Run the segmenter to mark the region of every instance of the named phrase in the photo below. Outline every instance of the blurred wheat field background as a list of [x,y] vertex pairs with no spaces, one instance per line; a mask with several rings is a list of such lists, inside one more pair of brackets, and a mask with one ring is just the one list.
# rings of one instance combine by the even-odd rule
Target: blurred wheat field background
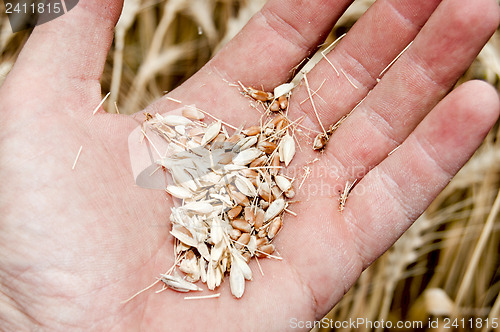
[[[403,237],[366,271],[338,305],[327,315],[328,319],[340,322],[362,318],[372,321],[424,321],[423,331],[432,330],[427,324],[429,318],[457,317],[490,319],[500,317],[500,225],[499,220],[500,198],[499,192],[500,174],[500,129],[497,123],[475,155]],[[105,105],[108,112],[132,113],[140,110],[153,101],[182,83],[200,68],[229,40],[233,37],[263,4],[265,0],[125,0],[124,10],[116,29],[115,39],[107,60],[102,80],[102,92],[111,94]],[[471,79],[483,79],[500,89],[500,36],[497,31],[458,84]],[[12,67],[21,48],[29,35],[29,30],[13,34],[2,6],[0,19],[0,85]],[[349,29],[374,1],[370,0],[356,0],[333,30],[326,43],[331,42]],[[378,329],[368,327],[356,331],[369,331]],[[474,331],[487,331],[484,325]],[[315,328],[316,332],[330,329]]]

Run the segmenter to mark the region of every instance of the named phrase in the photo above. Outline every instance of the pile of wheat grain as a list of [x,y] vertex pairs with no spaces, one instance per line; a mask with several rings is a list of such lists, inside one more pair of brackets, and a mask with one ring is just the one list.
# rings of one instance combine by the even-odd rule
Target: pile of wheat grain
[[[252,272],[247,264],[254,257],[271,257],[275,249],[272,242],[282,227],[287,204],[286,199],[295,197],[291,179],[280,174],[281,162],[287,167],[295,155],[295,141],[289,133],[294,128],[283,114],[276,115],[260,126],[253,126],[243,130],[239,129],[231,135],[220,119],[207,126],[203,121],[206,115],[192,106],[182,108],[182,115],[175,114],[148,116],[145,125],[162,138],[168,145],[165,155],[156,162],[171,175],[172,183],[165,188],[168,193],[182,202],[171,210],[170,220],[172,225],[171,233],[175,238],[175,265],[160,278],[168,288],[184,292],[202,290],[193,283],[201,279],[212,291],[222,283],[225,274],[229,273],[231,293],[239,299],[244,293],[245,280],[252,280]],[[288,96],[275,98],[272,94],[253,89],[246,89],[247,94],[262,102],[269,102],[268,110],[275,112],[287,109]],[[176,267],[186,275],[186,279],[176,274]]]

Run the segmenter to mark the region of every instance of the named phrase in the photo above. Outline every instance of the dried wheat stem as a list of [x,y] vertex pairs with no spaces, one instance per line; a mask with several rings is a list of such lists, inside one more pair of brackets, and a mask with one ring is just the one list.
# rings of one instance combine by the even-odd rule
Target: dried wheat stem
[[188,296],[184,297],[184,300],[191,300],[208,299],[216,298],[220,297],[221,294],[219,293],[217,293],[212,295],[198,296]]
[[65,3],[65,0],[62,0],[61,3],[63,11],[63,13],[67,13],[67,7]]
[[311,94],[311,89],[310,89],[308,81],[307,76],[308,75],[304,74],[304,79],[309,96],[311,103],[312,106],[317,119],[325,135],[327,135],[326,131],[320,119],[315,105]]
[[245,93],[248,93],[248,91],[247,87],[244,86],[241,81],[237,81],[238,85],[242,88]]
[[[315,96],[322,87],[326,81],[326,79],[324,79],[320,85],[316,90],[312,92],[311,96]],[[311,98],[311,97],[308,96],[308,97],[303,100],[303,101],[299,103],[301,105]],[[317,96],[320,98],[322,98],[319,95]]]
[[326,56],[333,48],[346,34],[347,33],[345,33],[340,36],[328,46],[325,50],[321,51],[321,54],[323,58],[327,61],[334,70],[336,73],[338,78],[340,75],[340,74],[337,69],[333,64]]
[[120,114],[120,112],[116,101],[114,101],[114,103],[115,109],[117,114]]
[[236,130],[240,129],[236,127],[214,116],[208,112],[205,111],[197,107],[195,109],[207,115],[216,121],[219,121],[226,126],[231,128],[235,130]]
[[456,306],[460,306],[465,296],[466,292],[470,289],[472,280],[477,271],[477,267],[482,254],[490,236],[495,222],[500,211],[500,191],[498,191],[497,195],[482,231],[478,241],[475,247],[467,269],[458,290],[455,302]]
[[274,256],[276,255],[269,254],[260,250],[256,249],[256,253],[257,252],[266,256],[266,258],[272,258],[278,260],[283,260],[283,258],[279,256]]
[[349,82],[355,89],[359,89],[354,83],[348,76],[344,70],[342,68],[341,71],[342,73]]
[[[171,209],[170,219],[172,226],[170,233],[175,238],[174,245],[175,265],[159,279],[165,284],[160,293],[167,288],[181,292],[201,290],[195,283],[201,279],[211,291],[220,286],[225,274],[229,273],[230,292],[238,299],[244,294],[245,280],[252,280],[252,272],[248,264],[252,257],[262,256],[278,259],[282,258],[273,254],[276,250],[272,242],[283,226],[284,213],[296,214],[286,209],[287,205],[286,199],[293,198],[295,194],[291,182],[278,174],[283,162],[287,167],[294,157],[296,144],[293,136],[296,127],[302,118],[292,122],[281,113],[263,127],[261,118],[261,127],[237,128],[231,137],[221,121],[200,109],[198,113],[182,111],[184,115],[148,116],[144,124],[170,144],[158,164],[170,173],[173,182],[166,184],[166,192],[183,202]],[[251,97],[266,103],[275,103],[279,111],[283,112],[288,105],[288,96],[275,99],[274,94],[249,87],[248,91]],[[208,125],[198,121],[203,112],[218,121]],[[143,139],[150,140],[144,126]],[[184,274],[184,278],[177,273],[177,269]],[[284,92],[278,89],[277,95]],[[154,147],[159,156],[158,149]]]
[[98,111],[105,101],[109,96],[111,92],[108,92],[108,93],[101,101],[94,110],[92,114],[95,115]]
[[142,293],[148,290],[154,286],[162,280],[158,279],[150,285],[143,289],[139,291],[133,295],[129,298],[119,303],[123,304],[127,303]]
[[357,179],[355,179],[352,183],[348,181],[346,182],[344,190],[341,194],[341,195],[339,199],[340,204],[339,205],[339,211],[342,213],[345,207],[346,202],[349,194],[353,187],[357,181]]
[[258,258],[257,256],[255,257],[256,261],[257,264],[260,272],[263,277],[264,275],[264,273]]
[[141,131],[143,135],[144,139],[145,137],[146,139],[153,148],[160,158],[163,157],[162,155],[156,147],[149,138],[146,133],[144,129],[141,130]]
[[182,104],[183,103],[179,100],[175,99],[171,97],[168,97],[167,95],[166,99],[172,101],[176,103]]
[[303,176],[302,180],[298,188],[300,190],[306,179],[311,173],[311,169],[307,166],[304,166],[303,168],[305,172]]
[[309,128],[301,124],[297,124],[297,127],[299,127],[308,131],[312,133],[318,134],[322,134],[323,133],[319,131],[314,129]]
[[[155,290],[155,294],[158,294],[168,289],[168,287],[164,285],[163,285],[161,289],[156,291]],[[161,281],[161,279],[157,280],[160,281]]]
[[379,77],[382,77],[389,68],[399,59],[408,48],[412,45],[413,41],[412,41],[390,62],[388,66],[385,67],[383,71],[379,74]]

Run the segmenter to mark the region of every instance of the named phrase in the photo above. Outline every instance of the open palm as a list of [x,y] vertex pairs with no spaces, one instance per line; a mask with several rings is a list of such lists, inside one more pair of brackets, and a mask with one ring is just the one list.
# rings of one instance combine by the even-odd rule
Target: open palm
[[[220,288],[221,297],[214,300],[184,301],[183,295],[170,291],[159,294],[146,292],[126,304],[120,302],[147,285],[174,263],[168,218],[172,202],[161,192],[135,186],[130,168],[127,137],[141,120],[141,114],[132,117],[91,112],[101,99],[99,80],[121,6],[121,0],[81,0],[76,8],[62,17],[36,28],[0,92],[0,325],[7,330],[55,329],[146,330],[286,329],[294,318],[302,321],[321,317],[339,300],[369,264],[384,252],[417,218],[476,149],[499,115],[498,95],[483,82],[468,82],[444,97],[471,62],[497,26],[499,17],[495,0],[377,1],[337,47],[306,76],[311,89],[322,87],[313,99],[323,125],[333,124],[366,98],[336,131],[322,154],[312,151],[310,142],[302,142],[290,170],[300,177],[306,164],[311,171],[291,208],[298,217],[289,217],[275,244],[284,261],[260,260],[265,276],[255,272],[242,300],[232,298],[226,281]],[[228,81],[270,89],[290,79],[290,71],[319,44],[351,1],[292,1],[270,0],[241,33],[196,75],[169,95],[185,104],[194,104],[232,124],[255,125],[260,116]],[[306,87],[302,85],[291,94],[289,118],[296,119],[305,114],[304,126],[321,131],[310,101]],[[356,179],[357,183],[342,214],[338,210],[338,190]],[[179,106],[166,97],[152,104],[146,111],[164,113]],[[413,44],[383,76],[379,75],[413,39]],[[81,145],[82,151],[75,170],[71,167]]]

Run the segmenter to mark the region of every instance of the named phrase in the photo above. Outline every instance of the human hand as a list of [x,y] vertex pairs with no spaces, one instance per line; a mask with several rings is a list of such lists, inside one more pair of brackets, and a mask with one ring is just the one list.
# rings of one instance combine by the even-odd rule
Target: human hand
[[[173,263],[170,225],[165,225],[173,203],[160,192],[143,189],[133,185],[126,140],[142,113],[133,117],[91,112],[101,99],[99,80],[121,5],[119,1],[81,0],[78,6],[60,18],[36,28],[0,92],[1,107],[0,166],[1,223],[0,244],[0,319],[7,330],[46,329],[158,330],[213,329],[248,329],[284,330],[292,319],[309,320],[320,318],[341,298],[365,268],[378,257],[408,228],[471,155],[498,117],[498,95],[483,82],[468,82],[444,97],[498,25],[498,8],[493,0],[378,1],[328,56],[329,61],[348,76],[337,75],[329,63],[323,60],[307,76],[312,90],[325,83],[314,100],[323,125],[336,122],[372,91],[335,133],[321,155],[305,146],[295,156],[291,169],[299,170],[317,156],[320,160],[309,165],[311,172],[292,207],[298,217],[288,219],[275,243],[284,261],[261,260],[265,276],[255,273],[242,299],[236,301],[230,294],[227,281],[221,287],[221,298],[205,301],[183,301],[183,294],[168,292],[161,294],[145,293],[125,304],[120,302],[148,284]],[[231,123],[253,125],[260,116],[228,81],[270,89],[290,79],[290,71],[319,44],[348,4],[349,0],[295,3],[271,0],[234,40],[196,75],[168,96],[195,105]],[[309,96],[303,85],[291,94],[289,118],[308,116],[302,125],[321,130],[310,103],[299,104]],[[338,210],[337,189],[356,179],[358,184],[352,191],[342,215]],[[163,113],[179,106],[165,97],[151,105],[146,111]],[[377,83],[378,74],[413,40],[413,44]],[[84,146],[75,170],[70,169],[80,146]]]

